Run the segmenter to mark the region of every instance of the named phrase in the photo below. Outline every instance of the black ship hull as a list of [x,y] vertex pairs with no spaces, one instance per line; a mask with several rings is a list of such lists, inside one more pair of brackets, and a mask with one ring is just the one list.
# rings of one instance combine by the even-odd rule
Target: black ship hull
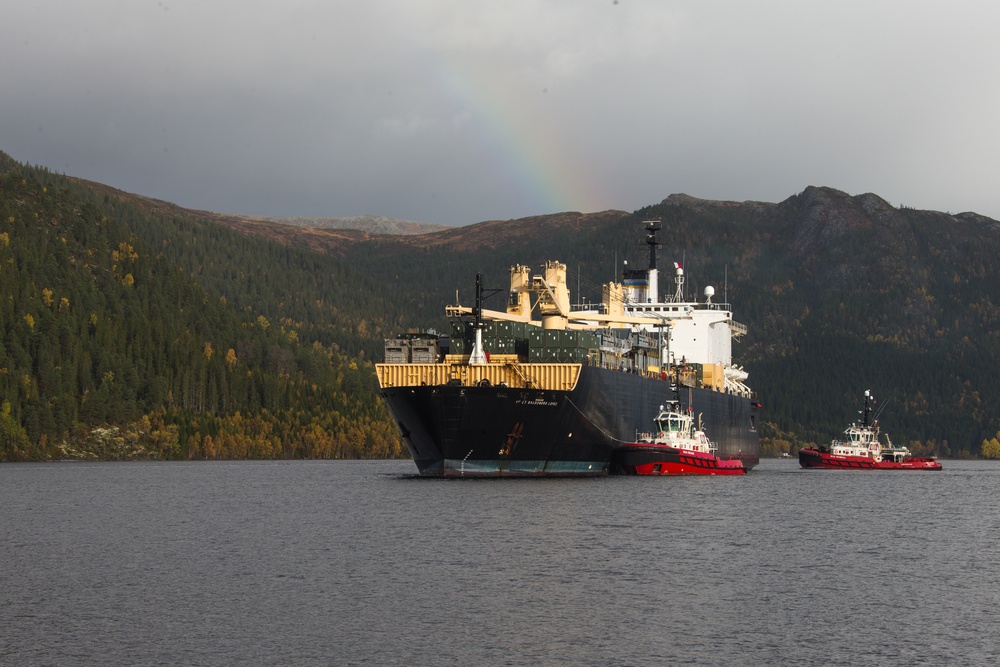
[[[380,391],[422,476],[596,476],[616,472],[612,467],[613,453],[623,444],[635,441],[636,431],[646,431],[661,407],[672,395],[669,382],[635,374],[593,366],[583,366],[576,386],[570,390],[450,385],[385,387]],[[691,407],[695,416],[701,416],[703,428],[717,445],[719,458],[739,458],[748,470],[759,462],[759,441],[756,429],[757,405],[745,396],[698,388],[682,388],[680,395],[683,408]]]

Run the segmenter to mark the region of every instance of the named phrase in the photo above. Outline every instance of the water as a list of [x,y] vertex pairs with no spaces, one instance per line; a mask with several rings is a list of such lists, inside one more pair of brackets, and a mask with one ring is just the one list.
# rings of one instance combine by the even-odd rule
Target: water
[[793,461],[766,460],[747,477],[559,480],[434,480],[414,478],[412,462],[59,463],[0,466],[0,665],[26,665],[840,665],[997,664],[996,614],[1000,601],[997,493],[1000,486],[999,463],[946,461],[943,473],[804,471]]

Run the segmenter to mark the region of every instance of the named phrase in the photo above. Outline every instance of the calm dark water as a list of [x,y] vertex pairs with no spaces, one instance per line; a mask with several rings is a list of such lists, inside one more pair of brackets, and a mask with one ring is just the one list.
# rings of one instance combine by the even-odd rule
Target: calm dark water
[[794,461],[765,461],[746,478],[543,480],[432,480],[413,478],[411,462],[40,464],[0,466],[0,665],[40,665],[971,665],[1000,663],[1000,508],[1000,463],[946,461],[941,473],[805,471]]

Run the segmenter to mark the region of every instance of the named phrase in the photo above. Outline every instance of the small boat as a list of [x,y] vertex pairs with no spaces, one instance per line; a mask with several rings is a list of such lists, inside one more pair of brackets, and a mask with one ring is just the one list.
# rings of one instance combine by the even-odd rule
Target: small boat
[[907,447],[893,445],[887,434],[885,445],[881,441],[877,418],[871,418],[873,399],[870,392],[866,390],[862,423],[852,423],[844,432],[846,440],[834,439],[830,446],[823,446],[815,448],[804,448],[799,451],[799,462],[803,468],[904,470],[941,470],[943,465],[934,457],[914,457]]
[[661,405],[655,420],[655,431],[637,434],[635,442],[625,444],[616,449],[613,456],[613,466],[616,472],[628,475],[745,475],[747,471],[740,458],[721,459],[716,455],[717,447],[702,430],[699,423],[697,429],[690,406],[684,412],[678,399],[665,406]]

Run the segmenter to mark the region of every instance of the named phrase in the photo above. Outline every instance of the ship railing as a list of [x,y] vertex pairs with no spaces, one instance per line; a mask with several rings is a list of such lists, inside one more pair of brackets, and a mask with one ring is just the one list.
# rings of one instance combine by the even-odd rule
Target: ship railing
[[727,302],[713,302],[709,303],[701,302],[695,302],[691,303],[683,302],[697,310],[708,310],[731,311],[731,305]]

